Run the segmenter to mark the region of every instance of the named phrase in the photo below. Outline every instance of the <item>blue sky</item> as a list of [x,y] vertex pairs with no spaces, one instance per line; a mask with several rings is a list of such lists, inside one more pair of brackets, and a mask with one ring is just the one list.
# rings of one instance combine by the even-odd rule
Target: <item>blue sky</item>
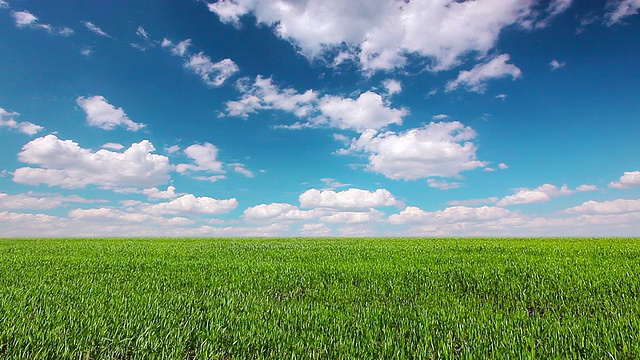
[[0,236],[640,236],[640,1],[503,0],[411,0],[305,0],[145,1],[107,2],[23,0],[0,0]]

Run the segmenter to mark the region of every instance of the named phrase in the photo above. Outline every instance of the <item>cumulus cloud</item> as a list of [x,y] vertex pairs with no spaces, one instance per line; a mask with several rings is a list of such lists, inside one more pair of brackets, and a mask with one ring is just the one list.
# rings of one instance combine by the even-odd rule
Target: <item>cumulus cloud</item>
[[447,190],[459,188],[463,185],[462,184],[458,182],[449,182],[444,180],[428,179],[427,182],[430,188],[436,188],[442,190]]
[[482,93],[486,90],[486,83],[488,80],[509,77],[513,79],[518,79],[522,75],[521,71],[516,65],[506,63],[510,60],[510,55],[506,54],[501,54],[484,63],[476,65],[470,70],[465,70],[461,71],[456,79],[449,82],[446,86],[446,91],[451,91],[463,87],[470,91]]
[[11,14],[14,19],[16,27],[23,28],[42,29],[50,33],[65,36],[69,36],[73,34],[73,30],[67,27],[54,27],[48,24],[44,24],[39,21],[39,18],[28,11],[12,11]]
[[376,210],[372,209],[366,212],[358,211],[342,211],[320,217],[319,221],[327,223],[356,224],[370,222],[382,219],[383,213]]
[[381,95],[371,91],[364,92],[354,99],[330,95],[320,96],[318,92],[313,90],[308,90],[302,93],[290,88],[281,89],[273,83],[273,79],[257,76],[253,84],[248,84],[246,79],[238,82],[238,88],[243,94],[239,100],[226,102],[226,106],[228,115],[245,117],[260,110],[279,110],[291,113],[300,118],[304,117],[309,118],[309,123],[299,123],[289,126],[279,126],[283,128],[296,129],[306,127],[312,127],[329,126],[341,129],[349,129],[359,131],[363,131],[367,129],[380,129],[391,124],[402,124],[402,118],[409,113],[407,109],[394,109],[385,101]]
[[573,213],[584,214],[617,214],[635,212],[640,212],[640,199],[634,200],[617,199],[616,200],[600,202],[596,201],[588,201],[581,204],[581,205],[563,210],[564,213],[575,214]]
[[609,10],[605,16],[606,24],[609,26],[619,23],[625,18],[632,15],[638,14],[640,7],[640,0],[608,0],[606,5]]
[[386,94],[390,96],[396,94],[401,93],[402,91],[402,85],[398,80],[392,79],[386,79],[382,84],[385,90]]
[[192,171],[224,172],[222,162],[217,160],[218,149],[215,145],[208,143],[201,144],[194,144],[184,149],[184,153],[195,162],[195,165],[191,164],[181,164],[177,165],[176,170],[181,173],[191,170]]
[[121,144],[117,143],[106,143],[102,145],[102,148],[116,150],[120,150],[124,148],[125,147]]
[[17,116],[20,114],[13,112],[9,112],[4,109],[0,107],[0,128],[4,127],[16,130],[22,133],[29,135],[34,135],[44,129],[43,127],[29,122],[18,122],[12,118],[13,116]]
[[0,209],[10,210],[19,209],[25,209],[38,210],[51,209],[59,206],[62,204],[62,200],[53,199],[44,197],[40,198],[21,194],[15,195],[11,195],[4,193],[0,193]]
[[551,184],[544,184],[534,189],[520,189],[515,194],[504,197],[495,204],[498,206],[505,206],[536,203],[549,201],[554,197],[570,195],[579,192],[597,190],[597,187],[590,185],[582,185],[574,190],[570,189],[565,183],[561,188]]
[[630,172],[624,172],[624,176],[623,174],[618,181],[609,182],[608,187],[618,189],[627,189],[636,187],[640,187],[640,171],[634,171]]
[[76,101],[79,106],[83,109],[86,114],[86,119],[88,124],[106,130],[112,130],[117,127],[124,127],[128,130],[132,131],[136,131],[146,126],[145,124],[134,122],[128,117],[122,108],[117,108],[109,103],[103,96],[96,95],[87,98],[83,97],[78,97]]
[[409,206],[398,214],[394,214],[389,217],[389,221],[394,224],[443,223],[470,222],[478,222],[499,219],[513,215],[509,210],[499,207],[495,207],[485,206],[476,208],[464,206],[456,206],[433,212],[427,212],[417,207]]
[[151,205],[143,205],[139,208],[142,212],[157,215],[164,214],[183,215],[187,214],[194,215],[217,215],[227,213],[236,209],[238,205],[238,201],[234,198],[230,199],[220,200],[208,197],[197,197],[192,194],[187,194],[168,202]]
[[191,43],[190,39],[184,40],[176,45],[169,40],[165,38],[160,46],[170,49],[171,54],[184,58],[184,67],[190,70],[200,77],[205,84],[210,87],[218,87],[224,84],[225,81],[239,71],[239,67],[232,60],[227,58],[214,63],[209,56],[201,52],[189,55],[188,48]]
[[360,189],[352,188],[347,190],[337,192],[332,190],[322,190],[312,189],[308,190],[299,196],[299,201],[302,208],[320,208],[349,210],[366,210],[377,207],[398,205],[399,201],[386,189],[377,189],[374,192]]
[[559,61],[555,59],[553,59],[549,64],[552,70],[556,70],[566,65],[566,62],[562,61]]
[[471,142],[477,135],[472,128],[456,122],[447,122],[431,123],[421,128],[411,129],[401,133],[389,132],[378,134],[373,131],[366,131],[359,138],[353,139],[349,149],[342,149],[339,153],[344,154],[365,152],[369,154],[367,169],[393,179],[415,180],[420,178],[437,177],[455,177],[461,172],[486,166],[486,162],[477,160],[476,154],[477,146]]
[[15,182],[32,185],[43,184],[68,188],[81,188],[91,184],[107,188],[132,186],[137,187],[148,188],[168,182],[169,177],[168,173],[171,169],[168,158],[164,156],[152,153],[155,149],[152,143],[146,140],[133,144],[122,153],[103,149],[93,152],[89,149],[81,148],[77,143],[70,140],[60,140],[54,135],[47,135],[36,139],[24,145],[17,158],[22,162],[40,166],[40,168],[23,167],[16,170],[13,178]]
[[168,185],[167,190],[163,191],[156,188],[145,189],[141,192],[146,195],[151,199],[174,199],[184,194],[178,194],[174,191],[177,189],[173,186],[169,186]]
[[265,220],[276,221],[290,221],[307,220],[317,216],[318,212],[314,210],[304,211],[293,205],[284,203],[274,203],[270,204],[262,204],[252,207],[247,208],[244,212],[244,218],[251,221],[261,221]]
[[87,21],[82,22],[82,24],[92,32],[100,36],[105,37],[112,38],[111,36],[102,30],[102,29],[91,22]]
[[437,120],[442,120],[446,119],[450,117],[448,114],[437,114],[439,115],[434,115],[432,118],[432,119]]
[[346,2],[341,0],[311,0],[302,2],[255,0],[220,0],[209,5],[209,10],[217,15],[221,21],[238,27],[242,16],[253,14],[259,23],[272,27],[276,35],[291,42],[304,55],[310,59],[322,57],[329,58],[329,64],[339,64],[346,59],[355,59],[364,71],[370,72],[401,67],[408,63],[406,54],[413,54],[431,60],[431,69],[436,70],[448,69],[460,63],[465,55],[472,53],[485,54],[494,47],[503,28],[515,24],[523,24],[530,19],[535,2],[530,0],[519,0],[506,2],[498,0],[476,1],[455,1],[451,0],[417,1],[358,0]]

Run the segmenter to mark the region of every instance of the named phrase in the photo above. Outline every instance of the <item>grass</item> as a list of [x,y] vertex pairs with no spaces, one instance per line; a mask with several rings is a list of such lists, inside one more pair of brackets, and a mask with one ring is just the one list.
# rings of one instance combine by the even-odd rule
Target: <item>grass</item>
[[179,359],[412,358],[432,359],[443,358],[543,358],[632,359],[640,353],[640,239],[340,239],[0,239],[0,359]]

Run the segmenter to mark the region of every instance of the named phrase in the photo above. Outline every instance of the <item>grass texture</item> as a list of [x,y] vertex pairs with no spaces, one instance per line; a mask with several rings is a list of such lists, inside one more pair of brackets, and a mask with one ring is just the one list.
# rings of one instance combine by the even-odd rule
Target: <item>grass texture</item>
[[328,239],[0,239],[0,359],[406,359],[551,359],[555,358],[616,359],[636,358],[640,352],[640,239],[372,239],[340,238]]

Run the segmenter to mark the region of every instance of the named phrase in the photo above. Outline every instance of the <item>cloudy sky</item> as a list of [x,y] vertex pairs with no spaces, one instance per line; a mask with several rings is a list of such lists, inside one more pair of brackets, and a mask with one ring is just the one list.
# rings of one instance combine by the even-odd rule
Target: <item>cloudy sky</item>
[[579,1],[575,0],[207,0],[127,0],[92,2],[76,0],[0,0],[0,236],[447,236],[640,235],[640,0]]

